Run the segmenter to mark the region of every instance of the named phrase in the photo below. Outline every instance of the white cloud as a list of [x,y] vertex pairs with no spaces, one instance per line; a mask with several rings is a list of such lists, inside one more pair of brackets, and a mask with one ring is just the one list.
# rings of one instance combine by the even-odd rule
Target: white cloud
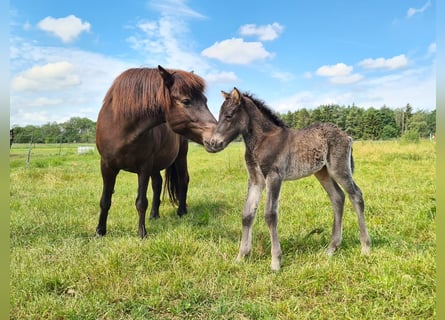
[[431,43],[428,48],[428,54],[432,54],[436,53],[436,48],[437,46],[435,42],[433,43]]
[[14,53],[11,57],[11,72],[12,76],[10,98],[10,124],[26,125],[28,124],[39,125],[49,122],[63,122],[74,116],[95,119],[102,104],[102,100],[113,80],[124,70],[135,66],[134,64],[102,55],[71,48],[45,47],[37,46],[33,43],[27,42],[22,39],[12,38],[11,48]]
[[407,18],[410,18],[416,14],[418,14],[422,13],[431,5],[431,1],[429,0],[419,9],[411,8],[408,9],[407,14]]
[[269,53],[263,46],[261,42],[246,42],[240,38],[233,38],[218,42],[200,52],[202,55],[209,58],[213,58],[229,64],[249,64],[255,61],[260,61],[268,58],[272,58],[273,54]]
[[271,74],[272,77],[281,81],[286,82],[290,81],[294,79],[294,75],[292,73],[280,71],[272,71]]
[[326,65],[321,67],[316,70],[316,74],[324,77],[328,77],[330,82],[334,84],[342,84],[340,85],[352,84],[361,81],[363,78],[363,76],[359,74],[352,74],[353,67],[347,65],[343,63],[338,63],[334,65]]
[[229,83],[238,82],[239,80],[235,73],[233,72],[223,72],[215,73],[217,72],[213,72],[205,75],[203,75],[205,79],[209,84],[224,83]]
[[393,70],[402,68],[407,66],[408,64],[408,60],[404,54],[387,59],[383,58],[372,59],[372,58],[365,59],[359,62],[358,65],[364,68],[369,69],[382,69]]
[[151,7],[161,12],[165,16],[179,16],[183,18],[187,17],[194,18],[198,18],[202,19],[206,18],[205,16],[187,6],[186,0],[152,0],[149,4]]
[[192,43],[189,39],[187,26],[184,22],[177,19],[173,19],[168,17],[163,17],[156,21],[142,22],[138,24],[139,33],[127,39],[133,49],[139,52],[145,60],[144,63],[153,66],[160,64],[165,67],[178,68],[186,70],[193,70],[199,73],[209,67],[199,54],[194,52]]
[[85,31],[89,31],[91,26],[89,22],[82,22],[82,20],[77,17],[73,15],[68,16],[63,18],[54,18],[50,16],[45,18],[38,23],[38,27],[43,30],[51,33],[55,35],[61,39],[65,43],[71,42],[75,40],[81,33]]
[[281,34],[284,29],[284,27],[275,21],[273,24],[263,25],[258,26],[255,24],[247,24],[240,27],[239,33],[243,36],[258,36],[259,40],[263,41],[267,41],[274,40]]
[[326,65],[321,67],[317,69],[316,74],[320,76],[330,77],[341,76],[346,76],[350,74],[352,72],[353,68],[352,66],[347,66],[346,64],[342,63],[338,63],[334,65]]
[[66,87],[75,86],[80,84],[80,79],[78,75],[73,73],[73,65],[66,61],[60,61],[62,62],[50,63],[40,66],[35,66],[21,73],[12,80],[11,88],[16,91],[45,91],[49,90],[52,91],[59,90]]
[[357,84],[346,86],[326,86],[322,91],[314,89],[291,93],[286,97],[274,101],[270,101],[272,106],[279,112],[284,112],[291,111],[303,108],[312,109],[321,105],[332,104],[345,105],[345,106],[353,104],[363,108],[368,108],[370,107],[379,108],[385,105],[391,108],[404,108],[408,102],[416,109],[429,110],[436,108],[436,86],[435,82],[434,65],[413,69],[409,69],[397,72],[388,75],[366,79]]
[[63,99],[59,98],[58,98],[39,97],[34,100],[29,102],[28,105],[31,107],[41,107],[54,106],[59,105],[63,103]]
[[341,76],[331,77],[330,80],[331,83],[336,84],[352,84],[360,81],[364,78],[362,75],[358,74],[349,74],[351,75]]

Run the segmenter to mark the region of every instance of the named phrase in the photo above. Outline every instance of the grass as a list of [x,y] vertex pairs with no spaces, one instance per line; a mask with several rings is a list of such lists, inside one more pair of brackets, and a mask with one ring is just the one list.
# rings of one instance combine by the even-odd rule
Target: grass
[[342,248],[330,259],[325,254],[332,225],[332,211],[326,194],[314,177],[285,183],[281,193],[279,230],[283,252],[283,269],[277,273],[269,272],[270,244],[268,231],[262,216],[263,202],[254,227],[253,253],[248,260],[238,264],[233,261],[237,254],[241,230],[241,212],[247,189],[247,176],[243,158],[244,146],[236,142],[219,154],[208,154],[199,146],[191,143],[189,153],[190,184],[188,200],[189,214],[179,219],[175,214],[176,209],[166,201],[161,204],[161,219],[147,222],[148,239],[140,240],[137,235],[137,214],[134,206],[137,184],[136,175],[124,172],[119,173],[108,222],[108,235],[103,238],[93,237],[99,211],[98,205],[101,189],[98,152],[78,156],[76,146],[43,145],[34,147],[27,166],[28,145],[14,145],[10,152],[10,319],[436,319],[436,257],[435,145],[429,141],[413,144],[359,141],[353,145],[356,167],[355,178],[364,193],[368,228],[373,241],[372,255],[361,257],[356,218],[350,203],[346,203]]

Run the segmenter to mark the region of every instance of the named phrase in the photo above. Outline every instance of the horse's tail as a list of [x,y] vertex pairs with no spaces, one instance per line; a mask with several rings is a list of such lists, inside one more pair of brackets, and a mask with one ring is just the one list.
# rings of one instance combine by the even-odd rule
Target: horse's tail
[[165,170],[165,175],[164,190],[163,196],[164,198],[167,191],[171,202],[175,205],[179,205],[181,207],[180,201],[185,200],[180,198],[182,192],[182,197],[186,196],[189,180],[187,166],[188,141],[185,137],[181,137],[180,147],[178,155],[174,162]]
[[176,205],[178,205],[179,200],[179,187],[178,189],[179,181],[179,177],[178,172],[176,167],[176,163],[173,163],[172,165],[168,167],[165,171],[165,177],[164,188],[163,197],[165,197],[165,193],[168,192],[169,198],[172,203]]

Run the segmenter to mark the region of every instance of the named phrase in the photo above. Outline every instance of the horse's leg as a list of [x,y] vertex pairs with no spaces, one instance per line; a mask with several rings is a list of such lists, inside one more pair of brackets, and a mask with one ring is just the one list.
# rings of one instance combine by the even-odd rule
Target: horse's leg
[[364,212],[364,201],[363,196],[361,190],[358,186],[354,181],[352,176],[346,176],[334,177],[338,182],[348,194],[350,200],[355,210],[357,215],[360,232],[361,252],[362,254],[367,255],[370,253],[371,239],[368,233],[365,221]]
[[248,168],[249,172],[249,177],[248,192],[247,199],[244,206],[242,216],[242,236],[238,255],[236,260],[241,261],[242,259],[250,254],[252,246],[252,226],[255,219],[256,213],[261,196],[263,190],[265,186],[264,180],[261,173],[256,168],[256,174],[254,174],[254,169]]
[[161,202],[160,198],[162,189],[162,177],[160,173],[161,172],[153,172],[151,176],[152,180],[151,180],[153,195],[152,203],[151,208],[150,219],[157,219],[160,217],[159,212],[159,207]]
[[281,188],[282,182],[281,178],[276,174],[272,173],[267,176],[266,180],[267,196],[265,208],[265,220],[269,228],[270,235],[271,241],[271,271],[278,271],[281,266],[281,259],[282,253],[278,233],[277,227],[278,223],[278,216],[279,196]]
[[148,184],[150,176],[145,170],[138,173],[138,193],[135,204],[138,212],[139,220],[138,229],[138,233],[141,238],[144,238],[146,235],[145,218],[148,205],[148,200],[146,195],[147,193]]
[[328,194],[333,208],[334,216],[334,221],[332,231],[331,241],[328,247],[327,252],[328,255],[332,255],[337,249],[341,245],[342,237],[342,222],[344,206],[345,197],[344,193],[339,186],[330,175],[326,167],[314,174]]
[[103,161],[101,161],[101,171],[103,183],[103,188],[101,197],[100,202],[100,212],[99,221],[96,230],[96,234],[103,237],[106,233],[106,228],[108,213],[111,206],[111,200],[114,189],[117,173],[118,175],[119,170],[115,170],[105,165]]
[[177,172],[178,180],[178,200],[179,204],[177,212],[177,216],[181,216],[187,213],[187,206],[186,201],[189,181],[189,177],[187,165],[188,141],[187,139],[181,136],[180,140],[181,139],[179,151],[175,164]]

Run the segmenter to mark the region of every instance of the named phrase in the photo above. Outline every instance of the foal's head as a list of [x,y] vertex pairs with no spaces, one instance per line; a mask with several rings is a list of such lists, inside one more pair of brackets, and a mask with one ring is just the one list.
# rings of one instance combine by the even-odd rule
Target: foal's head
[[241,134],[248,124],[248,115],[242,106],[247,102],[252,102],[247,100],[237,88],[235,88],[229,93],[222,91],[223,98],[225,99],[220,109],[218,123],[210,142],[203,144],[208,152],[218,152],[222,150],[240,134]]

